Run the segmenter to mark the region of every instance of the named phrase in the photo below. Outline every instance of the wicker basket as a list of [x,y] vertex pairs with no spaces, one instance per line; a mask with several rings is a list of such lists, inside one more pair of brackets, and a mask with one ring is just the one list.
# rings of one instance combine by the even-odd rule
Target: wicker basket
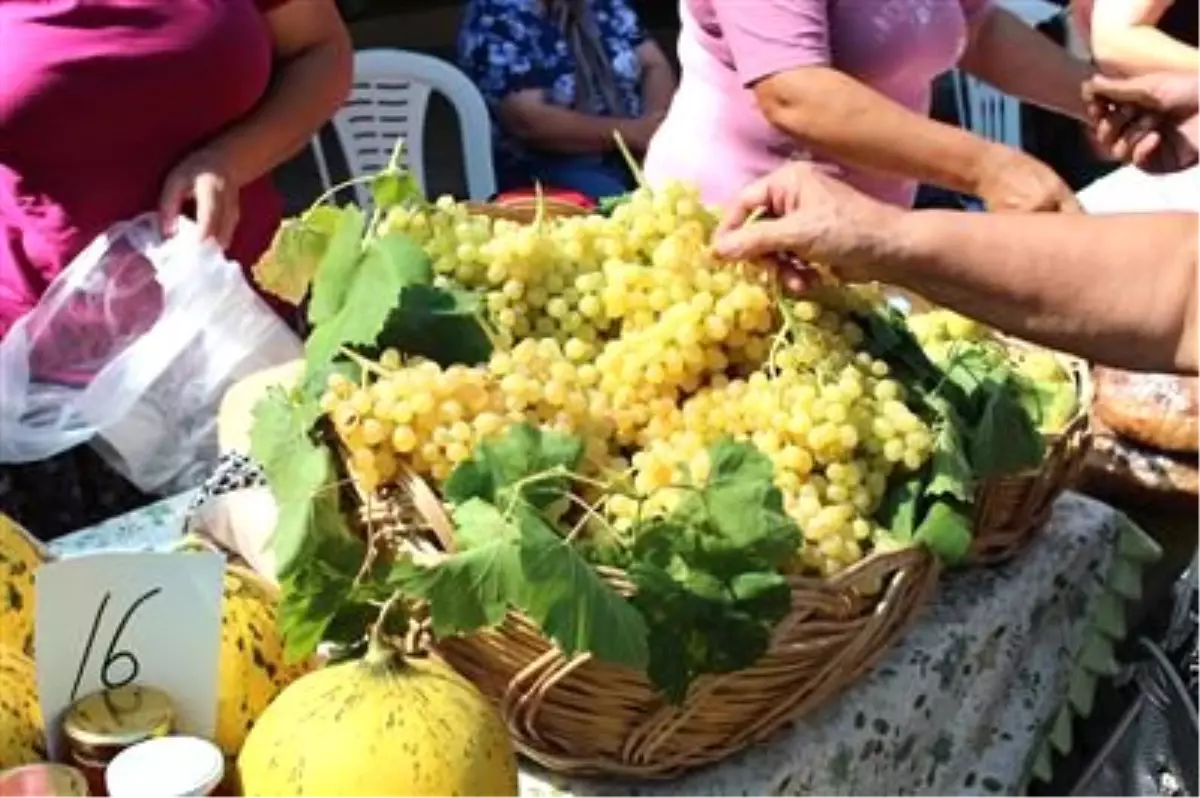
[[[875,553],[831,579],[791,578],[792,611],[777,627],[768,653],[753,667],[729,674],[703,677],[694,684],[684,705],[670,706],[642,674],[583,655],[567,658],[522,613],[512,612],[500,626],[465,636],[434,640],[431,645],[458,671],[471,680],[499,709],[520,752],[551,770],[563,773],[663,779],[720,760],[771,735],[781,727],[834,697],[869,670],[921,613],[937,584],[940,568],[922,548]],[[416,475],[405,468],[399,486],[363,505],[363,516],[377,530],[386,525],[424,558],[454,549],[451,523],[435,493]],[[623,571],[602,567],[598,571],[617,590],[629,596],[633,589]],[[871,585],[883,588],[871,596]]]
[[[1087,364],[1074,358],[1061,357],[1062,361],[1074,378],[1078,393],[1078,402],[1075,415],[1061,431],[1045,436],[1046,456],[1039,468],[1019,474],[986,480],[977,490],[975,510],[975,536],[967,565],[978,566],[998,565],[1015,558],[1032,542],[1050,515],[1057,497],[1078,483],[1092,440],[1090,414],[1092,399],[1092,382]],[[1027,345],[1012,341],[1011,346],[1022,347]]]

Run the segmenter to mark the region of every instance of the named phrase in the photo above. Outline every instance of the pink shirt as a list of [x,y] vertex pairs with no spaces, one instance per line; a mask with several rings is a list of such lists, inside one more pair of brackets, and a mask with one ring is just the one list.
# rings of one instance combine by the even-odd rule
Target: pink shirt
[[[0,5],[0,225],[0,336],[35,303],[50,281],[96,236],[112,224],[156,208],[165,175],[184,157],[252,109],[267,90],[272,68],[272,40],[262,12],[287,0],[1,0]],[[229,255],[243,264],[252,264],[268,245],[279,220],[282,205],[267,177],[242,190],[240,223]]]
[[[836,67],[913,111],[928,114],[932,79],[954,67],[965,49],[970,22],[987,8],[989,0],[683,0],[679,54],[682,67],[681,86],[647,154],[645,173],[652,184],[678,178],[698,185],[707,203],[723,204],[743,187],[790,159],[811,159],[803,146],[768,123],[758,109],[749,87],[762,78],[791,69],[816,65]],[[913,181],[883,177],[832,164],[845,180],[879,199],[910,206],[917,187]]]

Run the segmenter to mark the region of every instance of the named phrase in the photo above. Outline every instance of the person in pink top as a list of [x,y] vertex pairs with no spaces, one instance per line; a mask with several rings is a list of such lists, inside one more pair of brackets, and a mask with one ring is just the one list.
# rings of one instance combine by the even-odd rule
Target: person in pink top
[[[352,78],[352,46],[333,0],[0,0],[0,338],[34,305],[50,283],[92,239],[116,223],[156,210],[168,232],[182,212],[194,217],[203,235],[217,240],[231,258],[248,267],[266,250],[279,223],[282,205],[271,184],[270,172],[303,146],[344,100]],[[48,538],[101,519],[146,500],[103,465],[88,447],[80,447],[43,463],[0,467],[0,510],[26,524],[37,535]]]
[[1072,193],[1050,168],[1022,153],[928,118],[933,78],[958,66],[1021,98],[1084,119],[1081,85],[1092,70],[1016,17],[984,0],[682,0],[679,51],[682,73],[679,90],[648,151],[644,170],[651,184],[678,178],[698,185],[706,202],[723,205],[748,183],[790,160],[813,160],[873,197],[906,207],[912,203],[919,181],[982,198],[991,209],[1056,210],[1077,208]]

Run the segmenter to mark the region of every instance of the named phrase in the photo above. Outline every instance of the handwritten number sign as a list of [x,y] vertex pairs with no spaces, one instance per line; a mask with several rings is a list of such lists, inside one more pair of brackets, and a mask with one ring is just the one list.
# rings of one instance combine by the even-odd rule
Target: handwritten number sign
[[37,595],[36,653],[38,680],[43,715],[50,723],[52,754],[57,756],[58,730],[64,711],[77,699],[97,691],[135,684],[159,688],[171,696],[177,711],[177,728],[185,733],[211,737],[215,727],[221,615],[223,560],[216,554],[177,553],[115,553],[79,557],[42,566],[36,573]]

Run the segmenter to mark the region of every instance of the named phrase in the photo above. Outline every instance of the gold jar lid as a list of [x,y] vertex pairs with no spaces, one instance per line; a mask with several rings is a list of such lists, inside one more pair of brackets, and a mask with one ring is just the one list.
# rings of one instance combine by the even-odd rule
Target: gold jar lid
[[146,686],[128,685],[123,687],[98,692],[77,700],[68,710],[63,722],[63,732],[72,748],[82,753],[87,752],[99,754],[106,751],[111,754],[141,741],[170,734],[175,721],[175,708],[169,696],[160,690]]
[[48,763],[42,763],[17,767],[0,773],[0,795],[43,796],[67,796],[75,798],[85,798],[90,795],[86,779],[80,771],[67,765]]

